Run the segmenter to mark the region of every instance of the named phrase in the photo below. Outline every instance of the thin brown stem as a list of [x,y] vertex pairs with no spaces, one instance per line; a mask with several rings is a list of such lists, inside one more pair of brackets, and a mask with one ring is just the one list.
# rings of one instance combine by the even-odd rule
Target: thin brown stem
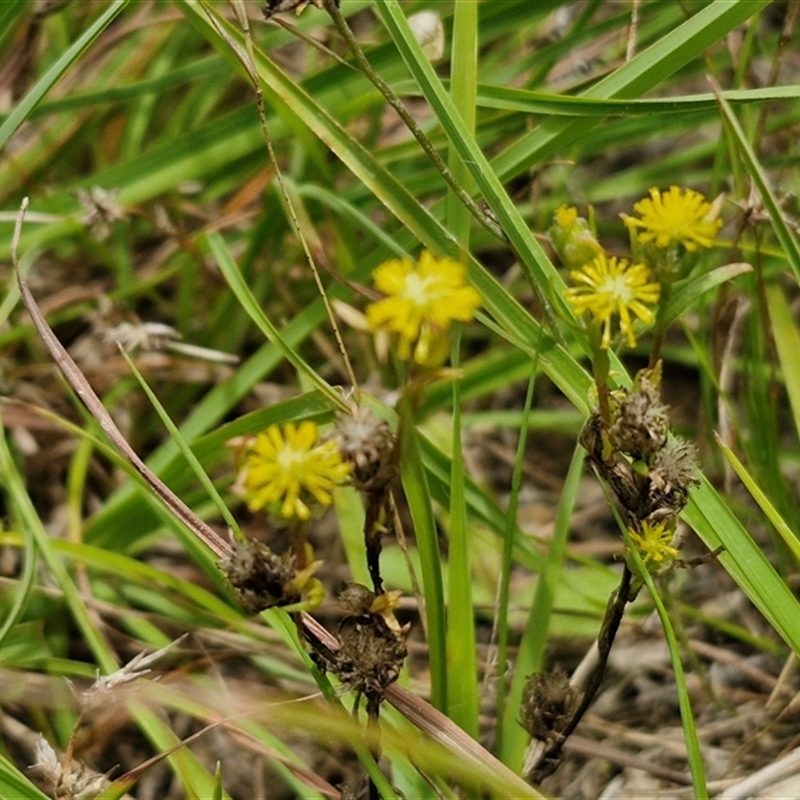
[[381,76],[374,70],[340,10],[336,0],[323,0],[325,9],[331,17],[339,32],[345,40],[352,54],[363,73],[385,98],[401,119],[445,181],[476,220],[502,241],[508,240],[500,224],[482,209],[457,180],[443,159],[401,100]]
[[560,733],[544,750],[533,769],[525,778],[537,784],[555,771],[561,760],[564,743],[575,730],[588,709],[591,705],[602,682],[608,662],[609,655],[623,617],[625,608],[631,598],[630,593],[632,574],[629,568],[625,565],[619,586],[609,600],[597,642],[597,660],[586,684],[580,701],[569,720]]

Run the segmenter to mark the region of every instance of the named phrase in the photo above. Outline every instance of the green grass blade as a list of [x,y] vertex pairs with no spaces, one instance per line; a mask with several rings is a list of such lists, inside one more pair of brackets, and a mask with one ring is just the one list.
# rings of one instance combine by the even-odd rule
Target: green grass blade
[[[519,500],[529,429],[528,422],[532,408],[536,379],[537,365],[535,361],[530,365],[530,372],[520,428],[512,479],[505,531],[503,537],[502,561],[497,606],[497,648],[498,682],[496,708],[496,751],[502,760],[507,750],[505,718],[507,705],[507,673],[509,634],[509,605],[511,574],[513,566],[513,554],[514,530],[518,516]],[[537,572],[543,574],[545,564],[541,564]],[[511,731],[512,736],[519,732]]]
[[[38,559],[38,551],[32,528],[24,524],[21,531],[23,539],[23,565],[22,574],[19,578],[18,586],[13,590],[13,600],[0,629],[0,648],[8,635],[21,619],[29,600],[35,582]],[[2,459],[0,459],[0,468],[5,472],[2,466]],[[5,485],[6,479],[2,478],[1,482]]]
[[64,595],[65,600],[74,620],[97,662],[105,672],[113,672],[117,666],[110,652],[91,619],[87,608],[74,582],[58,556],[35,508],[25,485],[12,457],[2,423],[0,418],[0,479],[8,494],[12,507],[16,512],[20,527],[27,530],[35,542],[38,549]]
[[[460,121],[468,135],[474,136],[476,117],[475,95],[477,82],[478,3],[456,3],[454,11],[451,65],[451,89],[454,106],[458,113]],[[446,219],[450,230],[465,252],[469,249],[471,216],[468,210],[459,200],[453,190],[448,190]],[[458,152],[453,149],[448,155],[448,166],[455,180],[470,194],[472,186],[470,173]]]
[[570,527],[570,521],[582,475],[585,451],[579,444],[575,449],[559,503],[553,533],[544,568],[539,575],[531,608],[519,648],[514,675],[504,715],[500,723],[503,727],[503,751],[499,754],[502,761],[515,771],[521,770],[528,736],[518,723],[525,681],[530,674],[540,671],[544,668],[544,656],[548,638],[548,628],[554,605],[555,593],[561,573]]
[[[448,716],[465,731],[477,739],[479,706],[475,637],[475,621],[472,592],[473,578],[470,556],[471,552],[465,492],[465,479],[462,446],[461,404],[458,379],[452,386],[453,396],[452,463],[450,489],[450,530],[448,572],[446,643],[449,678],[447,692]],[[453,368],[458,369],[459,335],[453,337]]]
[[748,173],[759,192],[761,201],[769,214],[773,230],[783,250],[797,281],[800,282],[800,245],[798,245],[796,234],[790,230],[780,205],[773,191],[768,178],[730,105],[718,91],[717,95],[719,104],[728,129],[733,136]]
[[665,327],[674,322],[694,304],[703,294],[720,285],[742,274],[752,271],[752,265],[745,263],[731,263],[704,273],[695,278],[691,278],[676,285],[666,305],[659,309],[659,323]]
[[645,566],[636,548],[631,546],[626,533],[626,544],[636,563],[637,569],[649,591],[657,610],[668,647],[674,674],[680,709],[682,726],[695,797],[699,800],[707,800],[709,796],[701,748],[691,704],[690,692],[687,685],[680,645],[676,636],[666,607],[658,591],[652,576]]
[[[630,98],[648,91],[693,59],[699,57],[705,49],[722,38],[768,4],[768,0],[735,0],[731,2],[711,2],[689,19],[586,91],[583,96],[600,99],[613,98]],[[564,148],[600,122],[595,116],[573,120],[555,119],[546,121],[506,150],[493,161],[493,166],[501,180],[507,180]]]
[[[470,515],[475,522],[486,525],[499,536],[505,536],[510,527],[513,535],[514,559],[528,568],[537,571],[542,567],[542,559],[538,552],[532,545],[529,538],[520,529],[513,520],[509,522],[507,514],[494,499],[478,486],[474,480],[465,475],[465,493]],[[419,434],[418,441],[431,493],[440,504],[446,505],[450,495],[450,479],[452,471],[450,459],[425,437]]]
[[431,701],[433,706],[442,711],[447,710],[446,622],[442,570],[436,521],[434,517],[427,476],[423,466],[413,412],[408,397],[404,394],[400,411],[402,416],[399,434],[400,440],[400,471],[402,484],[412,519],[421,568],[431,677]]
[[722,545],[725,549],[717,558],[749,598],[796,654],[800,654],[800,603],[787,585],[779,576],[762,551],[705,477],[701,477],[701,485],[690,492],[690,500],[682,516],[703,540],[708,548],[712,550]]
[[123,350],[122,354],[131,371],[167,430],[203,487],[229,528],[239,539],[243,538],[240,528],[215,486],[195,454],[189,446],[157,397],[133,362],[128,353]]
[[213,255],[221,271],[243,308],[268,339],[278,348],[285,359],[294,366],[297,371],[335,405],[347,411],[347,407],[340,394],[321,378],[289,344],[264,313],[260,305],[252,293],[221,236],[211,232],[206,239]]
[[731,449],[717,436],[717,442],[728,462],[732,467],[753,498],[762,510],[796,558],[800,563],[800,540],[797,535],[789,526],[758,485],[753,477]]
[[4,147],[11,136],[28,117],[32,111],[46,94],[80,58],[104,30],[118,15],[130,0],[114,0],[88,29],[54,63],[20,102],[15,105],[14,109],[0,126],[0,151]]
[[[138,701],[132,701],[130,705],[145,734],[158,752],[169,752],[167,760],[175,774],[182,783],[188,797],[206,798],[211,796],[214,790],[215,780],[212,774],[205,769],[197,757],[188,747],[182,746],[181,741],[169,725],[162,717],[162,715]],[[224,793],[225,800],[231,800],[229,793]]]
[[[477,84],[476,104],[481,107],[532,114],[545,114],[555,117],[561,116],[580,117],[623,115],[627,117],[641,115],[671,115],[683,113],[710,115],[718,109],[717,97],[712,93],[708,93],[653,99],[598,98],[586,95],[580,96],[564,95],[498,85]],[[777,86],[743,90],[722,91],[723,98],[733,105],[743,105],[774,100],[800,99],[800,86]],[[416,85],[410,84],[398,86],[398,93],[404,94],[416,92]]]
[[75,543],[58,540],[53,543],[56,552],[74,561],[91,567],[98,572],[147,587],[160,587],[183,598],[192,605],[197,613],[210,614],[220,620],[230,623],[243,619],[242,613],[237,607],[230,605],[214,593],[190,581],[176,576],[131,557],[114,552],[106,548],[93,547],[84,543]]
[[783,291],[779,285],[772,284],[765,287],[765,291],[770,323],[782,371],[792,413],[796,435],[800,438],[800,333],[794,321],[790,308]]
[[9,800],[51,800],[49,796],[43,793],[4,755],[0,752],[0,796]]

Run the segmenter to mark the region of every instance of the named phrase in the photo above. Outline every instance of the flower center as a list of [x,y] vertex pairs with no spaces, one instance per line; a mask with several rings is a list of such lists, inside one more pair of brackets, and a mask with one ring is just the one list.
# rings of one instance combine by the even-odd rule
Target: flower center
[[599,289],[599,293],[605,294],[610,300],[619,301],[625,304],[630,303],[634,298],[629,282],[624,274],[606,275],[602,285]]
[[411,273],[406,276],[404,295],[417,306],[425,306],[431,299],[430,287],[435,279],[431,277],[421,277],[416,273]]
[[287,472],[292,472],[296,469],[302,466],[306,459],[307,455],[307,451],[297,450],[286,444],[276,456],[276,462]]
[[665,204],[662,220],[662,229],[675,239],[680,238],[683,234],[694,222],[694,217],[691,210],[684,205],[680,206],[673,204],[669,208]]

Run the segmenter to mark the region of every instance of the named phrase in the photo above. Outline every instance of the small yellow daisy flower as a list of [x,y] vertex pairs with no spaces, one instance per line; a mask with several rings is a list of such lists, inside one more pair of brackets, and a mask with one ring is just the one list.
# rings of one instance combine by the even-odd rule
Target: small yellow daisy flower
[[683,195],[679,187],[672,185],[665,194],[654,188],[650,188],[650,197],[642,199],[632,207],[640,215],[641,220],[625,214],[621,215],[625,223],[631,230],[642,229],[638,234],[638,239],[643,245],[652,242],[659,248],[667,248],[680,243],[687,251],[694,252],[701,248],[711,248],[723,222],[717,218],[717,212],[703,195],[688,188]]
[[398,335],[398,356],[405,361],[413,355],[414,362],[430,366],[444,359],[446,348],[445,334],[453,321],[470,321],[481,301],[479,293],[466,282],[466,272],[464,266],[450,258],[438,258],[427,251],[423,251],[417,264],[407,258],[390,260],[379,266],[373,273],[374,286],[387,296],[367,307],[366,312],[369,328],[374,331],[382,330]]
[[273,424],[247,444],[242,469],[237,477],[236,488],[245,498],[251,510],[256,511],[264,508],[275,509],[280,516],[287,519],[308,520],[311,514],[310,502],[325,507],[331,505],[333,487],[343,482],[349,475],[350,465],[343,461],[335,440],[319,441],[317,424],[304,420],[297,426],[290,422],[281,427]]
[[619,331],[626,336],[629,347],[636,346],[631,313],[647,325],[654,320],[654,311],[648,306],[658,301],[660,290],[659,284],[651,281],[651,271],[643,264],[630,264],[627,260],[600,254],[581,268],[570,272],[571,280],[578,285],[565,289],[564,297],[573,307],[576,314],[590,313],[598,324],[602,324],[603,332],[601,346],[606,350],[610,345],[612,334],[612,322],[615,315],[619,317]]
[[645,520],[640,524],[640,531],[629,527],[628,535],[639,553],[645,566],[651,571],[660,567],[668,567],[679,554],[679,550],[671,545],[674,533],[667,520],[656,523]]

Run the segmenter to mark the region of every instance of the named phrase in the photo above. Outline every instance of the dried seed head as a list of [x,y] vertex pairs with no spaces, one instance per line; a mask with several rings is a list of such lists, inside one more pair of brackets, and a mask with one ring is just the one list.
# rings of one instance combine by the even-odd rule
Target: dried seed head
[[382,698],[387,687],[397,679],[407,653],[405,630],[398,632],[391,629],[379,614],[346,617],[342,622],[339,630],[340,648],[336,655],[335,662],[328,667],[347,688],[361,693],[370,698]]
[[48,785],[52,796],[58,800],[72,800],[72,798],[95,797],[107,787],[110,782],[107,775],[102,775],[90,769],[77,760],[69,759],[66,768],[59,759],[55,751],[44,738],[40,735],[35,748],[36,761],[31,768],[40,771]]
[[521,712],[521,723],[525,730],[535,739],[546,741],[560,736],[570,719],[579,697],[577,690],[571,686],[566,675],[561,670],[548,673],[535,673],[528,677],[523,693]]
[[[98,674],[94,683],[86,690],[79,692],[68,682],[84,709],[96,708],[109,703],[113,692],[117,692],[122,687],[148,675],[153,671],[149,667],[162,657],[170,650],[179,644],[188,634],[184,634],[166,646],[152,653],[141,652],[135,656],[126,664],[111,674],[102,676]],[[158,681],[158,675],[153,679]]]
[[668,509],[674,514],[678,514],[686,504],[690,486],[700,484],[696,474],[696,448],[690,443],[676,437],[667,442],[663,448],[656,454],[649,474],[650,490],[650,502],[653,507]]
[[349,614],[341,621],[338,632],[340,645],[337,650],[315,648],[311,655],[321,670],[335,674],[346,689],[362,694],[375,703],[380,703],[387,687],[397,679],[407,653],[406,638],[409,626],[400,627],[393,615],[400,593],[396,592],[376,594],[363,585],[349,584],[338,596],[339,602]]
[[292,11],[299,16],[309,4],[321,9],[323,6],[322,0],[266,0],[264,5],[263,12],[265,19],[269,20],[273,16],[278,13]]
[[265,543],[254,540],[234,541],[232,552],[218,562],[218,566],[224,573],[237,594],[241,604],[248,612],[255,614],[270,607],[290,605],[300,601],[301,593],[295,584],[297,574],[294,556],[288,553],[278,557]]
[[696,474],[696,449],[680,438],[670,437],[667,410],[660,397],[661,362],[653,368],[639,371],[635,377],[633,388],[616,390],[612,395],[611,412],[612,422],[608,427],[598,412],[590,416],[581,432],[579,441],[588,451],[587,460],[608,484],[628,514],[630,536],[645,558],[661,569],[670,564],[678,554],[672,540],[678,516],[687,503],[690,487],[699,483]]
[[385,420],[379,418],[365,406],[353,405],[350,413],[343,413],[337,417],[335,437],[338,441],[340,454],[344,461],[351,465],[351,480],[356,488],[363,491],[372,491],[383,487],[396,475],[396,466],[393,462],[396,437]]
[[97,237],[102,240],[107,239],[115,222],[127,220],[128,216],[126,211],[119,202],[119,188],[108,190],[95,185],[88,190],[78,189],[76,195],[79,202],[84,207],[84,213],[80,221],[90,226]]
[[660,391],[660,367],[656,371],[642,370],[636,377],[634,388],[630,391],[621,389],[615,421],[609,431],[609,438],[614,449],[629,455],[635,460],[651,455],[663,448],[667,440],[669,421],[666,407],[661,400]]

